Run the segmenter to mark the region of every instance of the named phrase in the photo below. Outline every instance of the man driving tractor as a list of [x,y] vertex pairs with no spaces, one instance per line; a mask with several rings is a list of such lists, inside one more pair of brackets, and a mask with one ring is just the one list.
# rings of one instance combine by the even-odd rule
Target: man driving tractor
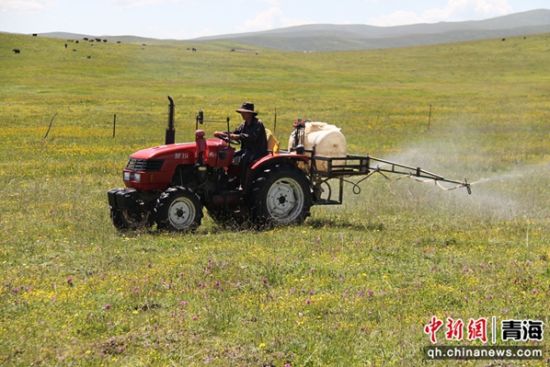
[[239,127],[232,132],[222,132],[218,131],[214,133],[215,137],[241,142],[241,150],[236,152],[235,156],[240,168],[240,175],[241,183],[244,183],[247,171],[252,162],[268,154],[267,140],[265,128],[261,120],[256,117],[258,113],[254,109],[254,104],[250,102],[244,102],[236,112],[239,112],[244,120]]

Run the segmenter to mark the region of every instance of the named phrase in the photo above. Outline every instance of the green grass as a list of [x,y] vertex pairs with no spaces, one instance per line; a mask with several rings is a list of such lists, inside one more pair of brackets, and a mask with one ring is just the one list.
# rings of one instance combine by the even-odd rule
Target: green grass
[[[232,44],[199,45],[196,54],[185,49],[198,45],[70,44],[66,51],[64,41],[0,34],[0,280],[0,365],[215,365],[319,366],[324,365],[488,365],[492,362],[435,363],[423,360],[422,348],[430,343],[422,328],[433,315],[466,319],[482,317],[549,319],[550,273],[550,196],[548,192],[550,153],[550,35],[382,51],[301,54],[241,48],[231,53]],[[130,152],[163,142],[168,94],[176,100],[177,141],[192,140],[195,111],[204,107],[207,118],[223,119],[228,113],[238,123],[234,110],[245,98],[254,101],[268,127],[272,126],[274,108],[278,113],[277,135],[284,143],[296,116],[338,124],[348,139],[350,152],[392,158],[457,178],[492,179],[476,186],[471,197],[460,191],[445,192],[407,180],[388,182],[379,176],[362,185],[363,191],[356,197],[348,189],[343,207],[316,208],[304,225],[259,232],[230,232],[219,228],[207,217],[195,235],[150,232],[117,234],[109,220],[106,190],[121,185],[121,171]],[[47,140],[42,139],[53,114],[58,113]],[[117,138],[111,139],[112,117],[117,114]],[[528,363],[509,362],[513,365],[545,365],[543,361]],[[21,55],[12,54],[11,48],[21,48]],[[427,111],[434,106],[429,127]],[[210,133],[221,126],[206,125]]]

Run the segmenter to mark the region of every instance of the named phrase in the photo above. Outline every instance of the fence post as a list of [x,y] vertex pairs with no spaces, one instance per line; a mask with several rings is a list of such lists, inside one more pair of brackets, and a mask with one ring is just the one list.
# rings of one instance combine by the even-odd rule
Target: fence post
[[429,105],[429,109],[428,124],[427,129],[430,130],[431,125],[432,109],[432,104]]
[[115,138],[116,132],[116,119],[117,115],[115,114],[114,113],[113,124],[112,138]]
[[43,138],[45,140],[48,136],[53,124],[53,122],[56,116],[57,116],[57,111],[52,117],[49,124],[48,128]]

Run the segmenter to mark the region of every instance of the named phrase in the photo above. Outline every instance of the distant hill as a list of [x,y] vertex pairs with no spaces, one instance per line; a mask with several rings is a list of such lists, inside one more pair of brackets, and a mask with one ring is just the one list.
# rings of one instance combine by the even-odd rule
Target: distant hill
[[[339,51],[405,47],[466,41],[537,34],[550,32],[550,9],[539,9],[478,21],[446,22],[385,27],[365,25],[342,25],[324,24],[304,25],[257,32],[221,35],[197,38],[189,41],[200,43],[210,43],[214,41],[229,41],[234,44],[290,51]],[[127,43],[154,43],[179,42],[175,40],[165,40],[128,35],[118,36],[99,36],[59,32],[41,33],[38,36],[65,39],[100,38],[114,42],[119,41]]]
[[386,27],[363,25],[342,25],[320,24],[298,26],[258,32],[203,37],[193,40],[204,42],[215,40],[229,40],[239,43],[262,47],[293,51],[317,51],[350,50],[401,47],[465,41],[493,38],[517,36],[550,32],[550,10],[540,9],[478,21],[446,22]]
[[113,36],[99,35],[101,36],[91,35],[79,34],[63,32],[51,32],[47,33],[39,33],[38,36],[46,37],[50,38],[67,39],[79,39],[88,38],[93,39],[97,38],[106,39],[109,41],[114,42],[118,41],[130,43],[142,43],[147,42],[151,43],[162,42],[163,40],[156,39],[129,35]]

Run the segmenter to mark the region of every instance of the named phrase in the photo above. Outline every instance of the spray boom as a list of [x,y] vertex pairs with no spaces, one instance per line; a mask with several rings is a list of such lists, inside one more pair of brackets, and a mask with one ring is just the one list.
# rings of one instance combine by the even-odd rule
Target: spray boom
[[[315,151],[307,150],[305,152],[311,155],[311,168],[310,173],[312,181],[319,187],[324,186],[324,189],[316,191],[318,196],[317,203],[321,205],[333,205],[342,204],[343,200],[343,186],[344,182],[352,185],[354,194],[359,194],[361,191],[359,184],[373,175],[377,173],[389,180],[389,175],[397,175],[403,177],[407,177],[423,183],[433,183],[443,190],[448,191],[460,188],[465,188],[470,195],[471,193],[471,184],[465,179],[462,181],[450,179],[423,169],[419,167],[408,166],[403,164],[369,156],[355,155],[348,155],[344,157],[326,157],[315,155]],[[338,179],[338,197],[334,198],[330,180]],[[348,179],[353,176],[363,176],[357,181],[352,181]],[[454,186],[445,186],[441,183],[447,183],[454,184]],[[319,196],[324,192],[328,193],[322,198]],[[317,168],[322,166],[322,170]]]
[[[443,177],[437,174],[430,172],[419,167],[413,167],[373,157],[368,157],[369,167],[369,173],[380,173],[385,172],[409,177],[423,183],[435,183],[440,188],[446,191],[448,191],[463,187],[467,190],[468,194],[471,194],[471,187],[467,180],[461,181],[449,179]],[[441,184],[442,182],[451,183],[457,186],[446,187]]]

